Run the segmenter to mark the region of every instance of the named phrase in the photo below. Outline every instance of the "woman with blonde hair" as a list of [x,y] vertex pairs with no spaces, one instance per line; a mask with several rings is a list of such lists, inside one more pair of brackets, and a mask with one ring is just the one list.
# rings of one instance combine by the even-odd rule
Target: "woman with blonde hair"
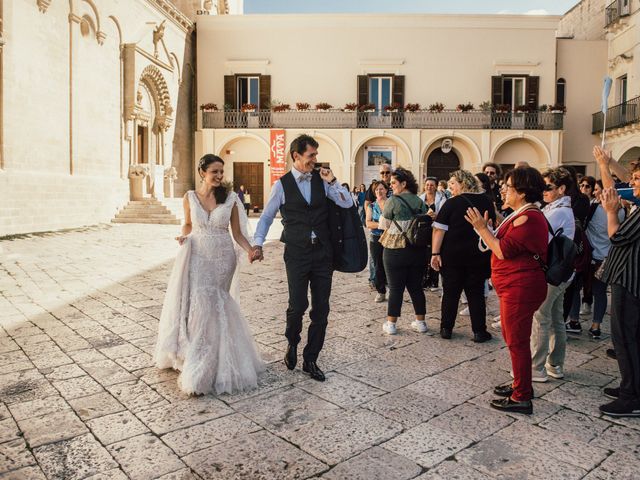
[[478,236],[473,228],[464,218],[468,208],[477,208],[483,216],[487,212],[488,218],[495,223],[496,217],[493,203],[484,193],[477,178],[470,171],[458,170],[451,173],[448,185],[453,197],[445,202],[436,217],[433,226],[431,266],[442,274],[443,294],[441,308],[441,323],[440,336],[445,339],[451,338],[457,314],[459,300],[463,289],[468,300],[474,342],[479,343],[492,339],[486,328],[486,308],[484,292],[484,281],[490,277],[490,253],[479,250]]

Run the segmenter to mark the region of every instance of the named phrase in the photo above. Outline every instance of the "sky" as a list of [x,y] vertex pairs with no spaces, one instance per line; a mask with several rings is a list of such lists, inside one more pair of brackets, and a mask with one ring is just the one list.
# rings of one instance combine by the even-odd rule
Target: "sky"
[[428,13],[469,14],[518,14],[559,15],[563,14],[579,1],[577,0],[244,0],[244,14],[281,13]]

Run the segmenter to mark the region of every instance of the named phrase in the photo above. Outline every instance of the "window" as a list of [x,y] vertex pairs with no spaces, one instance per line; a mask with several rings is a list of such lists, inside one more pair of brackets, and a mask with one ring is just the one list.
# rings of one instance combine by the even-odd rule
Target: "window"
[[526,81],[524,77],[503,77],[503,103],[511,105],[512,109],[526,104]]
[[617,82],[618,84],[618,103],[625,103],[627,100],[627,75],[626,75],[619,77]]
[[392,77],[369,77],[369,102],[375,104],[377,110],[382,110],[387,106],[391,104],[392,92]]
[[503,75],[501,76],[491,76],[491,98],[494,105],[508,104],[513,109],[525,105],[533,109],[538,107],[539,76],[517,75]]
[[556,85],[556,104],[559,105],[566,105],[566,81],[562,78],[561,78],[557,80]]
[[260,104],[259,97],[260,99],[259,84],[260,84],[258,76],[237,76],[237,109],[241,108],[243,104],[252,103],[256,105],[260,108]]

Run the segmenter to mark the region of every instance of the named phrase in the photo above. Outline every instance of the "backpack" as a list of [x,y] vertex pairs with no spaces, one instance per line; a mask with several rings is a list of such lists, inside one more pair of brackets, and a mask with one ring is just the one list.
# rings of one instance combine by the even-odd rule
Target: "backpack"
[[328,198],[329,210],[328,220],[333,252],[333,269],[345,273],[354,273],[361,272],[367,266],[368,260],[368,247],[365,232],[359,215],[357,206],[355,204],[348,208],[341,208]]
[[587,272],[590,266],[592,258],[592,247],[590,244],[586,234],[586,226],[588,222],[583,227],[580,221],[576,219],[575,226],[574,242],[576,246],[576,256],[574,262],[574,270],[577,272]]
[[398,195],[394,196],[404,203],[409,210],[414,214],[406,231],[402,229],[395,219],[393,222],[404,237],[408,245],[412,247],[431,248],[432,230],[432,220],[430,216],[417,210],[412,209],[407,201]]
[[545,274],[545,278],[548,284],[555,286],[567,281],[574,272],[574,264],[577,251],[576,244],[572,239],[562,235],[563,229],[559,228],[555,233],[547,220],[548,229],[552,237],[548,244],[547,255],[547,263],[545,264],[541,259],[539,255],[534,255],[534,259],[540,264]]

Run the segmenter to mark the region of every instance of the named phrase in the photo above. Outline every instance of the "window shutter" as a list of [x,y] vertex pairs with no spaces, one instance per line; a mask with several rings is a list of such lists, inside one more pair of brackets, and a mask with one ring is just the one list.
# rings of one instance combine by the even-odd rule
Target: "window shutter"
[[366,75],[357,75],[357,97],[358,105],[364,105],[369,103],[369,77]]
[[224,100],[225,106],[229,106],[230,109],[237,109],[238,107],[236,97],[236,79],[234,75],[224,75]]
[[393,88],[392,96],[392,103],[397,103],[402,106],[404,106],[405,90],[405,75],[395,75],[393,78],[393,83],[392,90]]
[[539,80],[539,76],[528,76],[527,79],[526,96],[527,94],[527,107],[538,109]]
[[502,76],[491,76],[491,101],[494,106],[499,105],[504,103],[503,98],[503,87]]
[[260,75],[259,80],[259,110],[268,110],[271,106],[271,75]]

